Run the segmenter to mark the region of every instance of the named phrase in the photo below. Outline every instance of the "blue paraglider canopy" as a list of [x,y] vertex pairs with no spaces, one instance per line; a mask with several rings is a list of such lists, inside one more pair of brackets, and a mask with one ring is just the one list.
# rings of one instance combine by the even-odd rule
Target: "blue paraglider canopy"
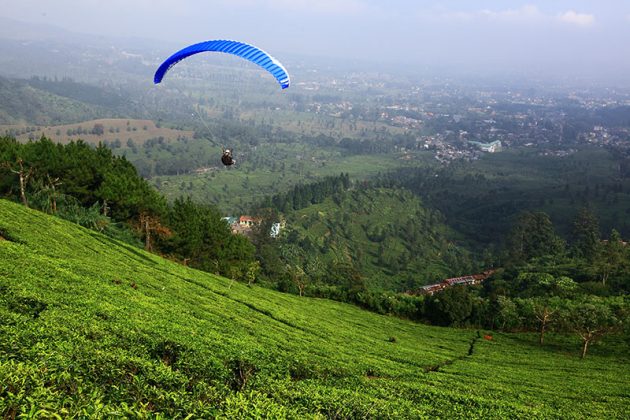
[[159,84],[167,72],[176,64],[180,61],[192,55],[204,52],[221,52],[235,55],[248,60],[258,65],[273,75],[283,89],[289,87],[290,81],[288,73],[283,65],[277,60],[262,50],[251,45],[242,42],[227,40],[213,40],[195,44],[187,47],[173,54],[160,65],[155,74],[154,79],[154,84]]

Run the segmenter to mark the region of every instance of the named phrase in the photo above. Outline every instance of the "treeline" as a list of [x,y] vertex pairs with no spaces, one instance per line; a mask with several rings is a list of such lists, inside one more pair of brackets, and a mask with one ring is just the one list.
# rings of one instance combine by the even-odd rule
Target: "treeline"
[[80,141],[64,145],[54,143],[46,138],[22,144],[12,138],[2,137],[0,141],[0,196],[21,202],[25,205],[72,221],[149,250],[197,268],[238,279],[246,279],[256,268],[253,245],[244,237],[233,235],[215,207],[198,204],[188,199],[178,199],[172,205],[140,176],[133,165],[123,157],[116,156],[107,148],[101,145],[94,148]]
[[27,81],[11,79],[0,77],[0,114],[0,124],[19,124],[24,121],[34,125],[50,125],[70,123],[83,120],[90,120],[110,114],[108,112],[93,105],[86,104],[72,99],[59,97],[39,90],[30,86]]
[[[525,297],[496,294],[498,285],[507,279],[501,275],[487,282],[485,286],[453,286],[431,296],[414,296],[364,292],[353,295],[351,301],[365,308],[384,314],[394,315],[434,325],[472,328],[510,332],[528,332],[537,334],[540,345],[544,345],[546,333],[551,333],[574,336],[582,343],[582,358],[586,355],[589,346],[606,337],[614,335],[622,338],[627,343],[630,339],[630,299],[626,296],[611,296],[605,297],[590,295],[588,291],[567,277],[554,277],[546,273],[521,272],[517,277],[511,279],[516,286],[526,282],[531,288],[539,291],[537,295]],[[312,296],[331,297],[330,290],[313,290]],[[506,293],[505,288],[499,293]]]
[[348,190],[351,186],[351,182],[348,173],[342,174],[338,176],[329,176],[320,181],[308,184],[299,184],[293,187],[289,192],[275,195],[271,198],[267,198],[260,207],[270,207],[284,213],[294,210],[302,209],[310,205],[320,203],[325,199],[335,194]]
[[379,185],[405,187],[420,196],[427,205],[437,209],[444,214],[453,228],[467,236],[470,242],[481,246],[497,245],[500,239],[505,237],[521,211],[543,211],[549,215],[564,238],[568,238],[571,230],[570,220],[580,207],[589,207],[598,215],[601,225],[608,231],[614,227],[624,236],[630,235],[630,210],[627,205],[630,199],[630,177],[625,169],[630,166],[628,157],[603,150],[585,149],[567,157],[540,156],[538,151],[532,150],[507,151],[470,162],[455,162],[437,171],[431,168],[405,168],[381,177]]
[[627,294],[607,296],[593,294],[593,285],[589,282],[579,283],[564,275],[554,275],[543,270],[550,271],[548,267],[531,265],[507,270],[500,270],[482,285],[474,286],[454,286],[432,295],[416,295],[366,290],[359,273],[346,266],[339,266],[339,275],[344,281],[336,285],[311,285],[300,290],[301,295],[336,300],[355,304],[367,310],[439,326],[461,327],[510,332],[528,332],[537,334],[540,345],[545,344],[545,334],[550,333],[575,336],[582,344],[581,353],[583,358],[591,345],[608,336],[619,336],[626,342],[625,347],[630,341],[630,299]]
[[77,82],[70,78],[66,77],[60,79],[43,77],[32,77],[28,82],[29,85],[41,90],[50,92],[60,96],[68,97],[81,102],[111,108],[119,107],[125,104],[129,99],[123,94],[121,90],[110,86],[106,89],[101,88],[83,83]]

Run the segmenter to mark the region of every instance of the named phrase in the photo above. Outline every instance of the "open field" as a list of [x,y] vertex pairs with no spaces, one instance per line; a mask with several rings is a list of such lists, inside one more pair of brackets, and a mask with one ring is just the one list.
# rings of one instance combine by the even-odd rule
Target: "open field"
[[[66,143],[73,140],[81,140],[91,144],[97,144],[102,141],[112,143],[118,140],[125,146],[130,138],[136,145],[140,145],[150,139],[162,137],[167,141],[173,141],[180,137],[192,138],[194,132],[190,130],[178,130],[162,127],[157,127],[154,121],[148,120],[126,119],[97,119],[79,123],[44,127],[19,125],[0,125],[0,132],[10,133],[12,129],[18,133],[14,136],[19,140],[24,141],[31,139],[38,139],[44,136],[56,142]],[[94,127],[99,125],[103,128],[102,134],[93,134]]]
[[[265,197],[286,191],[297,184],[313,182],[325,176],[336,176],[342,173],[348,173],[352,180],[362,180],[397,168],[417,165],[421,162],[432,164],[430,155],[426,153],[409,154],[365,155],[344,156],[334,150],[324,150],[302,145],[273,146],[265,151],[262,146],[242,163],[236,154],[237,163],[234,167],[226,168],[219,164],[205,171],[189,174],[153,177],[151,180],[161,192],[171,200],[181,196],[185,197],[189,195],[198,201],[217,205],[223,212],[245,211],[253,205],[260,203]],[[208,156],[216,156],[216,161],[221,154],[218,150],[212,154],[208,152]],[[286,159],[277,159],[276,154],[282,154]],[[254,164],[254,160],[265,161],[260,164]]]
[[0,199],[0,414],[6,418],[21,416],[104,417],[115,416],[177,418],[193,417],[350,418],[372,417],[407,418],[435,417],[482,418],[625,418],[630,387],[627,354],[621,354],[609,343],[602,343],[584,360],[578,359],[579,342],[563,337],[549,337],[550,346],[540,349],[532,336],[495,334],[492,341],[480,339],[475,331],[431,327],[367,312],[346,304],[283,294],[193,270],[61,220]]

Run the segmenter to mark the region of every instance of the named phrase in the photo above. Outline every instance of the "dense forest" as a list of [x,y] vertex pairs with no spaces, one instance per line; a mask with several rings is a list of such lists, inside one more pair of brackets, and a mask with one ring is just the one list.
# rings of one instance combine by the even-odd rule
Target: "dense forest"
[[[373,187],[365,183],[351,183],[347,175],[342,174],[313,184],[297,186],[287,193],[273,197],[270,201],[285,220],[287,226],[285,234],[275,240],[273,248],[280,255],[274,259],[268,252],[265,256],[263,267],[290,265],[289,281],[310,289],[321,287],[344,290],[351,289],[405,291],[446,277],[469,273],[482,268],[474,265],[469,252],[454,243],[456,234],[446,226],[440,213],[424,207],[417,197],[403,189]],[[356,285],[348,285],[348,276],[357,278]],[[273,276],[277,282],[281,276],[276,271]]]
[[462,161],[440,168],[404,168],[385,175],[379,185],[388,186],[397,185],[411,190],[421,197],[427,205],[439,209],[452,227],[466,236],[469,242],[482,246],[499,245],[522,211],[543,211],[549,215],[563,238],[568,239],[571,231],[571,220],[582,207],[589,207],[596,214],[605,233],[617,228],[623,237],[630,237],[630,172],[628,168],[629,157],[605,149],[581,148],[566,156],[545,155],[541,150],[523,148],[486,156],[482,159],[470,162]]

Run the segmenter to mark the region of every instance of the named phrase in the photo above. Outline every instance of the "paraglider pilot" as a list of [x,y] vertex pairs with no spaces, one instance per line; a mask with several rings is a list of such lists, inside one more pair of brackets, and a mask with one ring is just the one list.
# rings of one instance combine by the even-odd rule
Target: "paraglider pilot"
[[222,163],[227,166],[232,166],[235,162],[235,161],[232,156],[232,152],[228,149],[223,149],[223,153],[221,159]]

